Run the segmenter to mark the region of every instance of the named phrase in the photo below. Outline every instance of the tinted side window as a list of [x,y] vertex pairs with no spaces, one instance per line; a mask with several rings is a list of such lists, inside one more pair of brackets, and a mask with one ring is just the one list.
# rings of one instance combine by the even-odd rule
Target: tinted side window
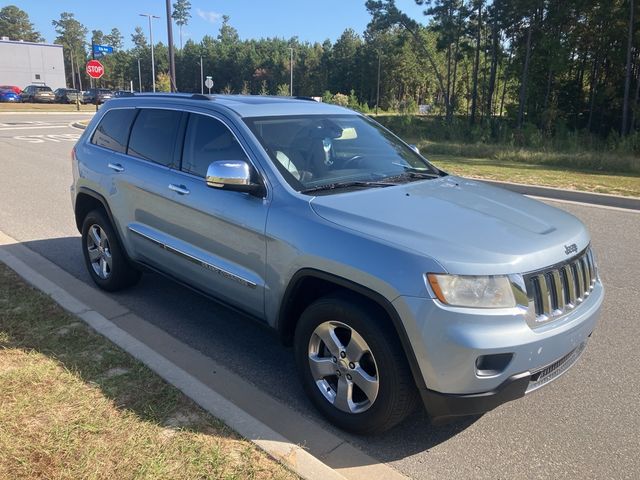
[[188,123],[185,140],[182,161],[182,170],[192,174],[204,177],[210,163],[220,160],[248,160],[243,150],[230,130],[220,121],[208,116],[195,114],[191,114]]
[[142,109],[135,120],[132,130],[128,150],[128,154],[169,167],[177,167],[174,163],[174,147],[182,116],[182,112],[170,110],[154,109]]
[[125,153],[131,124],[136,114],[136,109],[118,109],[107,112],[96,129],[91,140],[93,144],[107,148],[120,153]]

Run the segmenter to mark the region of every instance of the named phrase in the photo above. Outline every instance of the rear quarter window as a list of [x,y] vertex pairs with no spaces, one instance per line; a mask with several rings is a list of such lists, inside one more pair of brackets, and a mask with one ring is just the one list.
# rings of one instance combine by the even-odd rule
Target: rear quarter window
[[90,143],[121,153],[125,153],[127,148],[127,142],[131,125],[136,114],[136,109],[118,109],[111,110],[104,115],[94,133]]

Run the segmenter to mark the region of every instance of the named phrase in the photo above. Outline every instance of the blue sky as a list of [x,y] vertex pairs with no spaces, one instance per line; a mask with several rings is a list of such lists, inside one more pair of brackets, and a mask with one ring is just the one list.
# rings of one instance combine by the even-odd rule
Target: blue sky
[[[328,38],[335,41],[345,28],[353,28],[357,33],[362,33],[370,19],[362,0],[192,0],[192,17],[188,25],[183,28],[183,40],[191,38],[198,42],[205,34],[217,35],[223,14],[230,15],[230,24],[237,29],[241,38],[281,37],[288,38],[296,36],[303,41],[322,41]],[[148,36],[148,23],[146,18],[140,17],[138,13],[150,13],[163,17],[154,23],[154,40],[166,42],[165,0],[113,0],[107,1],[83,0],[16,0],[11,2],[0,1],[0,7],[12,4],[26,11],[34,24],[49,43],[54,41],[56,34],[50,22],[65,10],[71,12],[90,30],[99,29],[106,33],[116,26],[125,37],[125,47],[131,47],[130,35],[137,25],[142,26]],[[412,17],[424,22],[422,8],[417,6],[413,0],[396,0],[397,5]],[[178,45],[178,32],[174,25],[174,42]]]

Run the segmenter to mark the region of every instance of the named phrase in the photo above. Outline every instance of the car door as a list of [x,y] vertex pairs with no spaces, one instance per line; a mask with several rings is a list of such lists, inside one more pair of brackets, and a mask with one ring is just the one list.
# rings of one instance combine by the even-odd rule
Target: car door
[[160,254],[163,269],[169,266],[172,274],[203,291],[241,308],[258,317],[264,315],[264,279],[266,246],[265,229],[268,206],[266,200],[244,193],[216,189],[206,186],[205,177],[208,164],[218,160],[244,160],[251,164],[251,160],[235,135],[221,118],[210,115],[191,113],[186,123],[181,171],[170,171],[164,186],[171,191],[165,198],[143,203],[147,209],[136,213],[137,223],[131,227],[148,245],[144,249],[146,258],[153,247],[155,256]]

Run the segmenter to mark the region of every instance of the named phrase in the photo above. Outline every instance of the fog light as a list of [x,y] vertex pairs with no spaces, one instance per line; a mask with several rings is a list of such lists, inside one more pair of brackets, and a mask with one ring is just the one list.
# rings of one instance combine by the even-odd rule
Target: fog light
[[498,375],[506,369],[513,357],[513,353],[502,353],[500,354],[482,355],[476,359],[476,374],[481,377],[485,377]]

